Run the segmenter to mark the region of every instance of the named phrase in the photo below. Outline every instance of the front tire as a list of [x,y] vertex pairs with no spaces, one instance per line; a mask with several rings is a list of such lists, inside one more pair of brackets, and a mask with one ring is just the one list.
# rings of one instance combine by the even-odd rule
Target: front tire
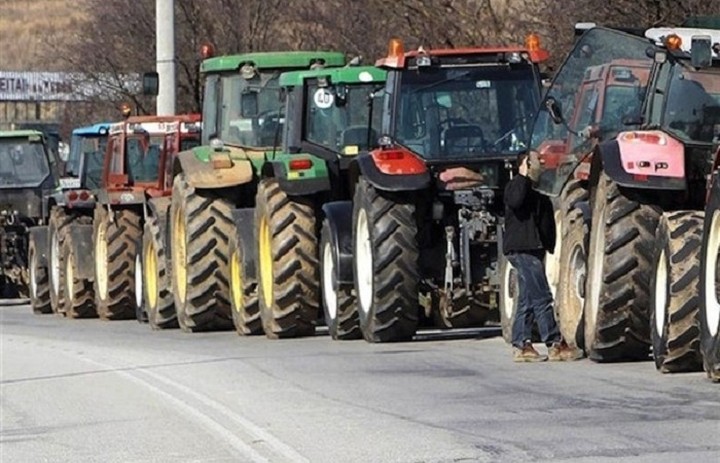
[[699,326],[698,317],[699,299],[698,288],[700,272],[700,255],[702,236],[703,213],[695,211],[680,211],[662,215],[656,236],[657,249],[654,261],[655,265],[651,283],[651,325],[653,345],[653,355],[657,370],[666,373],[697,371],[702,370],[702,361],[699,349]]
[[78,277],[79,274],[78,261],[74,252],[73,239],[72,234],[68,233],[65,237],[62,248],[62,260],[65,266],[64,275],[64,286],[63,290],[64,298],[64,312],[68,318],[92,318],[98,316],[94,302],[94,292],[93,283],[89,280]]
[[415,206],[405,198],[384,196],[362,177],[355,191],[353,204],[354,276],[360,324],[363,336],[369,342],[409,341],[416,332],[419,319],[418,284],[418,259],[417,226],[415,216]]
[[238,233],[232,233],[229,250],[230,260],[230,298],[233,322],[236,332],[240,335],[256,335],[264,333],[260,312],[258,297],[258,284],[254,275],[247,275],[244,270],[242,246]]
[[29,242],[28,255],[29,277],[29,289],[31,306],[35,314],[48,314],[53,313],[50,297],[50,286],[47,269],[48,268],[40,266],[40,257],[38,254],[37,245],[31,233]]
[[339,257],[337,253],[337,245],[333,238],[327,218],[323,223],[320,245],[323,306],[326,324],[332,339],[337,340],[353,340],[362,338],[362,334],[360,329],[358,311],[356,305],[356,300],[352,292],[352,286],[340,284],[338,273]]
[[59,207],[54,207],[51,211],[48,223],[48,274],[50,286],[50,296],[52,311],[60,315],[63,314],[64,307],[63,292],[65,285],[65,267],[62,257],[62,248],[66,235],[67,226],[72,222],[74,217],[66,213],[65,210]]
[[499,249],[499,258],[498,269],[501,280],[500,287],[499,306],[501,327],[504,340],[508,343],[512,343],[512,329],[518,308],[519,300],[517,272],[504,254]]
[[583,213],[580,209],[574,208],[565,218],[563,229],[564,235],[560,237],[562,242],[559,266],[560,272],[557,293],[556,316],[562,337],[565,341],[582,349],[585,347],[584,332],[584,320],[583,313],[585,301],[585,282],[587,274],[587,239],[588,229]]
[[654,238],[660,214],[659,209],[628,198],[624,193],[605,173],[601,173],[594,199],[588,261],[588,276],[586,282],[586,296],[584,316],[585,324],[585,346],[589,356],[593,361],[604,362],[627,360],[647,360],[649,355],[650,339],[649,287],[655,243]]
[[144,299],[148,322],[153,330],[177,328],[178,324],[174,304],[173,296],[170,290],[171,283],[168,273],[167,257],[163,235],[156,216],[149,216],[144,228],[142,253],[143,259],[143,279]]
[[261,317],[266,337],[273,339],[314,335],[319,314],[320,290],[318,281],[319,267],[315,212],[312,202],[306,198],[292,198],[284,193],[275,179],[266,179],[259,183],[256,199],[255,217],[257,252],[259,268],[258,277]]

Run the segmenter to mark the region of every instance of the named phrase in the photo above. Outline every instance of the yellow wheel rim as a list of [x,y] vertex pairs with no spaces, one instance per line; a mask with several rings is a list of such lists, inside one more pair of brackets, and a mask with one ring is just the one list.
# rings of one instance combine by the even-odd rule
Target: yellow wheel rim
[[259,248],[260,274],[261,283],[263,291],[263,298],[266,306],[270,307],[273,303],[273,262],[271,236],[269,225],[266,217],[263,215],[260,225]]
[[233,306],[237,312],[241,312],[243,308],[243,300],[242,296],[243,292],[243,286],[241,270],[240,266],[241,266],[239,253],[235,249],[231,256],[230,270],[231,276],[231,294]]
[[187,263],[186,237],[186,233],[183,210],[179,207],[174,216],[173,238],[172,242],[173,256],[173,277],[175,281],[179,300],[184,303],[186,299],[187,289],[187,271],[186,267]]
[[153,310],[157,309],[158,300],[157,263],[157,259],[154,246],[151,242],[144,251],[144,284],[146,291],[146,300],[149,308]]
[[97,240],[95,244],[96,270],[96,277],[101,300],[107,299],[108,289],[108,273],[107,240],[107,223],[101,223],[98,227]]

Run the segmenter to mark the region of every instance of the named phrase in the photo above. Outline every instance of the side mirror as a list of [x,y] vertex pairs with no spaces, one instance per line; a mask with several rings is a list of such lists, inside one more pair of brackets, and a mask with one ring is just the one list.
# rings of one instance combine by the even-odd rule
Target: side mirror
[[552,97],[548,97],[545,101],[544,105],[550,115],[550,116],[554,124],[560,124],[564,121],[563,117],[560,103],[556,99]]
[[712,50],[711,37],[707,35],[703,35],[701,36],[693,36],[691,42],[691,65],[696,68],[703,68],[710,67],[712,63]]
[[257,116],[259,112],[258,93],[253,91],[248,91],[241,94],[241,116],[244,118],[253,118]]
[[148,96],[157,96],[159,91],[159,77],[158,73],[153,71],[144,73],[142,77],[142,94]]
[[655,63],[661,64],[666,62],[667,60],[667,52],[663,50],[656,50],[653,57]]

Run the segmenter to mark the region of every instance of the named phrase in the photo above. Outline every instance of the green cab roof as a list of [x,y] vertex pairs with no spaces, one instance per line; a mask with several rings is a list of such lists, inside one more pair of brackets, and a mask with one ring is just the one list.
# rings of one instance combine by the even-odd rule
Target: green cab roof
[[43,137],[43,133],[39,131],[33,130],[16,130],[14,131],[0,131],[0,138],[27,138],[35,136]]
[[344,53],[338,52],[316,51],[289,51],[287,52],[265,52],[222,56],[210,58],[203,61],[201,65],[201,72],[205,73],[210,72],[237,71],[243,64],[251,64],[260,69],[296,69],[309,68],[313,62],[319,61],[323,61],[325,66],[343,66],[345,63],[345,57]]
[[352,66],[354,67],[331,68],[286,72],[281,75],[279,82],[281,86],[286,87],[302,86],[304,80],[314,78],[326,77],[331,83],[359,84],[370,83],[381,83],[385,82],[387,74],[385,70],[372,66]]

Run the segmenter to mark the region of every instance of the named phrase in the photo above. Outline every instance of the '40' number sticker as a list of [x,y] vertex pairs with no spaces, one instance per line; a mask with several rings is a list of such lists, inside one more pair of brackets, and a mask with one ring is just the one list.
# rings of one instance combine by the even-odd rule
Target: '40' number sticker
[[314,94],[314,102],[315,106],[321,109],[326,109],[330,108],[333,104],[334,100],[334,95],[328,90],[323,88],[319,88]]

